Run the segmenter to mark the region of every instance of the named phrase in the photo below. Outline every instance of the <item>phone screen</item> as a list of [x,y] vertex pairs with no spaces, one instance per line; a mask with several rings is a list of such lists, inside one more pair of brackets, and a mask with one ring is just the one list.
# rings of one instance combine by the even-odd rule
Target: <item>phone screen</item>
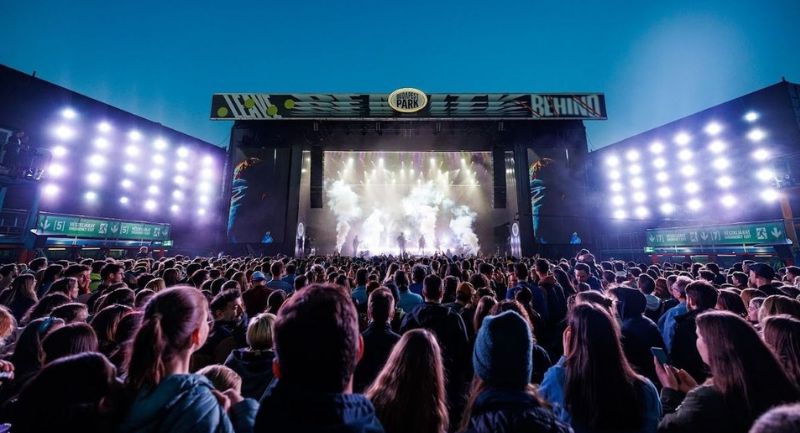
[[657,347],[653,347],[650,349],[652,354],[656,357],[659,363],[663,365],[669,363],[669,361],[668,357],[666,353],[662,348]]

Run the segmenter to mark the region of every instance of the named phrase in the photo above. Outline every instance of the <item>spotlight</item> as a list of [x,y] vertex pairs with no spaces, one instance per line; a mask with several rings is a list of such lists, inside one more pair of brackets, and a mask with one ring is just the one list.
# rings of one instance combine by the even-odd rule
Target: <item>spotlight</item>
[[681,173],[686,177],[690,177],[696,174],[696,169],[695,167],[690,165],[686,165],[681,169]]
[[181,175],[178,175],[174,177],[174,183],[179,184],[177,185],[182,185],[186,182],[186,178],[185,177]]
[[671,196],[673,194],[672,193],[671,189],[665,186],[658,189],[658,195],[663,198],[667,198]]
[[198,191],[205,192],[209,192],[211,189],[211,184],[210,184],[206,182],[201,182],[203,183],[198,184],[197,189]]
[[617,209],[619,210],[614,211],[613,216],[614,219],[624,219],[627,217],[627,213],[623,210],[621,209]]
[[752,155],[754,159],[758,160],[759,161],[763,161],[769,158],[769,152],[765,149],[761,148],[763,149],[758,149],[754,151]]
[[435,162],[435,158],[430,158],[430,163],[431,165],[435,165],[436,161]]
[[168,145],[166,141],[162,138],[157,138],[153,143],[154,147],[158,150],[162,150],[166,149]]
[[610,185],[610,189],[615,192],[618,192],[622,190],[622,184],[618,182],[615,182]]
[[151,179],[157,180],[161,179],[163,176],[163,172],[159,169],[154,169],[149,172]]
[[684,149],[678,153],[678,158],[684,161],[687,161],[691,159],[693,155],[691,151],[687,149]]
[[160,190],[157,185],[150,185],[148,188],[148,193],[152,195],[156,195],[159,194]]
[[765,201],[769,202],[773,202],[779,199],[781,195],[775,190],[770,188],[765,190],[760,194],[762,199]]
[[120,183],[121,186],[125,189],[129,189],[133,186],[133,182],[131,180],[127,179],[123,179]]
[[687,144],[691,141],[691,137],[688,133],[684,132],[679,132],[679,133],[675,135],[674,139],[673,139],[675,143],[682,146]]
[[766,137],[766,133],[762,130],[758,128],[753,129],[747,133],[747,138],[751,140],[751,141],[758,142],[762,140]]
[[[348,163],[350,164],[354,163],[354,159],[353,157],[349,157],[348,159]],[[463,162],[463,159],[462,160]]]
[[67,107],[68,108],[64,108],[61,112],[62,117],[66,118],[67,119],[74,119],[77,117],[77,113],[71,108]]
[[643,192],[639,191],[635,193],[634,193],[632,197],[635,202],[640,203],[645,202],[647,198],[646,194]]
[[382,157],[380,157],[378,162],[380,166],[383,166],[384,162],[384,158]]
[[620,172],[617,170],[612,170],[608,172],[608,174],[609,178],[615,180],[619,179],[621,176]]
[[750,111],[745,114],[744,119],[748,122],[754,122],[759,119],[759,114],[754,111]]
[[87,191],[84,195],[85,200],[92,202],[96,200],[97,198],[97,194],[93,191]]
[[130,202],[129,201],[128,197],[124,196],[121,196],[119,200],[120,204],[126,205]]
[[625,204],[625,200],[622,196],[618,195],[612,197],[612,204],[614,204],[616,206],[621,206]]
[[65,167],[60,164],[54,163],[49,166],[47,171],[49,176],[54,177],[54,178],[61,177],[66,171]]
[[208,197],[203,195],[203,196],[198,197],[198,202],[202,204],[207,204],[209,203],[209,199]]
[[301,171],[301,173],[305,173],[308,171],[304,168],[302,168]]
[[626,157],[629,161],[633,162],[639,160],[640,156],[639,152],[635,150],[631,150],[626,153]]
[[86,179],[88,183],[95,186],[99,185],[102,181],[102,177],[100,174],[92,172],[87,175]]
[[127,173],[133,173],[137,171],[137,167],[134,164],[130,163],[125,163],[123,166],[123,170]]
[[726,207],[727,208],[733,207],[737,202],[736,198],[732,195],[728,194],[724,196],[723,196],[720,201],[721,201],[722,205]]
[[201,171],[201,177],[208,179],[213,178],[214,175],[214,171],[210,168],[206,168]]
[[103,121],[99,123],[98,122],[97,128],[99,132],[105,133],[110,132],[112,128],[110,124],[111,123],[105,122],[107,121]]
[[49,197],[53,197],[57,195],[60,191],[60,189],[58,185],[52,184],[48,184],[44,186],[42,190],[43,194]]
[[[184,158],[188,156],[189,154],[189,150],[185,147],[179,147],[176,152],[179,157]],[[311,159],[309,158],[307,158],[307,161]]]
[[462,164],[465,164],[466,162],[465,158],[461,157],[463,158],[460,159]]
[[702,203],[699,199],[693,198],[695,199],[691,199],[687,202],[687,206],[691,211],[696,211],[702,208]]
[[165,163],[165,157],[161,154],[155,154],[152,159],[155,164],[162,165]]
[[658,154],[662,153],[664,149],[664,146],[662,142],[658,141],[654,141],[651,145],[649,150],[653,153]]
[[131,130],[128,135],[129,139],[133,141],[137,141],[141,139],[142,137],[141,133],[137,130]]
[[126,154],[130,157],[136,157],[140,154],[140,149],[136,146],[132,144],[128,146],[127,146],[125,150]]
[[770,181],[771,180],[775,178],[775,174],[771,169],[767,168],[764,168],[756,172],[756,177],[760,180],[764,182]]
[[630,184],[635,188],[642,188],[644,184],[644,182],[642,178],[637,177],[632,179],[631,178]]
[[94,144],[96,148],[101,149],[106,149],[109,147],[110,143],[106,138],[102,137],[99,137],[94,140]]
[[732,178],[728,176],[722,176],[717,179],[717,183],[720,187],[724,188],[728,188],[732,186],[733,182]]
[[178,205],[174,204],[170,207],[171,212],[174,213],[178,213],[180,209],[180,207]]
[[690,182],[686,184],[685,184],[684,188],[688,193],[693,194],[699,191],[699,185],[695,182]]
[[197,212],[199,216],[204,216],[206,214],[206,210],[203,208],[199,208]]
[[144,205],[145,209],[149,211],[153,211],[157,208],[157,204],[155,200],[149,199],[145,201]]
[[59,145],[52,148],[52,153],[54,157],[58,157],[59,158],[65,156],[68,152],[66,147]]
[[172,193],[172,197],[177,200],[181,200],[183,199],[185,195],[184,195],[183,191],[179,190],[174,190]]
[[724,141],[717,139],[718,140],[713,140],[709,145],[709,150],[714,153],[719,153],[725,150],[726,146],[727,147]]
[[414,170],[413,168],[409,168],[409,174],[412,175],[414,174]]
[[656,179],[660,182],[666,182],[668,179],[669,181],[669,176],[665,171],[664,173],[663,171],[656,174]]
[[653,160],[653,166],[660,169],[665,167],[667,163],[665,159],[660,157]]
[[176,170],[179,171],[186,171],[188,168],[188,164],[184,161],[178,161],[175,165]]
[[635,213],[637,217],[641,219],[645,218],[649,215],[649,211],[646,207],[642,206],[640,206],[635,209]]
[[704,131],[708,134],[713,136],[718,134],[722,131],[722,127],[719,123],[715,122],[710,122],[704,129]]
[[636,164],[629,166],[629,172],[634,175],[637,175],[641,173],[642,171],[642,169],[640,165]]
[[76,134],[75,130],[66,125],[60,125],[54,129],[54,133],[57,138],[64,140],[69,140],[73,138]]
[[730,166],[730,162],[725,158],[721,157],[712,161],[712,165],[718,170],[724,170]]
[[614,155],[608,156],[605,161],[607,165],[611,167],[615,167],[619,165],[619,161],[620,162],[618,157]]
[[674,205],[670,203],[663,203],[660,207],[661,212],[668,215],[673,213],[675,209]]
[[106,162],[106,158],[102,155],[98,154],[94,154],[90,156],[88,160],[89,164],[95,167],[102,167]]

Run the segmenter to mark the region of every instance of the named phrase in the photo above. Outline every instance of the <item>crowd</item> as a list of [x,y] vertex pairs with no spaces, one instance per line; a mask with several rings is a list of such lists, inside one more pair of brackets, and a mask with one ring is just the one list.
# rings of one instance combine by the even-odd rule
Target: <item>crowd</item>
[[335,256],[303,258],[277,257],[151,258],[144,254],[133,260],[34,261],[0,266],[0,420],[14,432],[327,432],[443,433],[448,432],[672,432],[779,433],[800,431],[800,267],[775,268],[746,260],[726,270],[713,263],[643,264],[597,260],[584,249],[575,258],[564,259],[489,257],[350,258]]

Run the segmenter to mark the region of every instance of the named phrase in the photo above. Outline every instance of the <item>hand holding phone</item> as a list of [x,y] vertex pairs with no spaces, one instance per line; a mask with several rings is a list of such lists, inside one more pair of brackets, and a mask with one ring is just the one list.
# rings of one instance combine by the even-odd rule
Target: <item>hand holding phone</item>
[[669,359],[666,353],[663,348],[657,347],[651,347],[651,352],[661,365],[669,364]]

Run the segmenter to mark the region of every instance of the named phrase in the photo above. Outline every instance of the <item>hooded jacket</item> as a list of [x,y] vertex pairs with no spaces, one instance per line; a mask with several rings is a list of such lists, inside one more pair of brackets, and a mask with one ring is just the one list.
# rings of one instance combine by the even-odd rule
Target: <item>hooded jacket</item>
[[275,356],[273,350],[255,351],[245,348],[233,350],[225,361],[224,365],[230,368],[240,376],[242,380],[242,386],[241,393],[243,397],[256,399],[260,399],[274,377],[272,369],[273,360]]
[[279,380],[268,388],[260,403],[254,429],[255,433],[281,433],[285,432],[298,433],[312,432],[317,433],[384,433],[383,428],[375,414],[375,409],[367,398],[359,394],[348,394],[307,392],[294,389]]
[[670,352],[670,359],[673,366],[686,370],[698,383],[701,383],[707,378],[708,374],[707,368],[702,360],[696,346],[697,335],[696,334],[696,317],[704,311],[698,310],[693,310],[675,318],[675,331],[672,340],[672,349]]
[[166,377],[153,390],[140,390],[118,430],[119,433],[250,433],[252,429],[258,404],[254,399],[247,399],[233,406],[230,411],[230,419],[212,392],[213,386],[204,376],[193,374],[177,374]]
[[548,410],[528,393],[489,389],[479,394],[475,401],[470,415],[470,419],[465,433],[503,433],[520,432],[543,433],[572,433],[571,428],[557,419],[553,413]]
[[648,378],[654,383],[658,383],[652,354],[650,348],[655,347],[664,348],[664,342],[656,324],[651,320],[643,315],[646,309],[647,301],[645,295],[636,289],[620,288],[615,290],[618,296],[617,306],[622,322],[621,328],[623,349],[627,359],[633,368],[640,374]]

